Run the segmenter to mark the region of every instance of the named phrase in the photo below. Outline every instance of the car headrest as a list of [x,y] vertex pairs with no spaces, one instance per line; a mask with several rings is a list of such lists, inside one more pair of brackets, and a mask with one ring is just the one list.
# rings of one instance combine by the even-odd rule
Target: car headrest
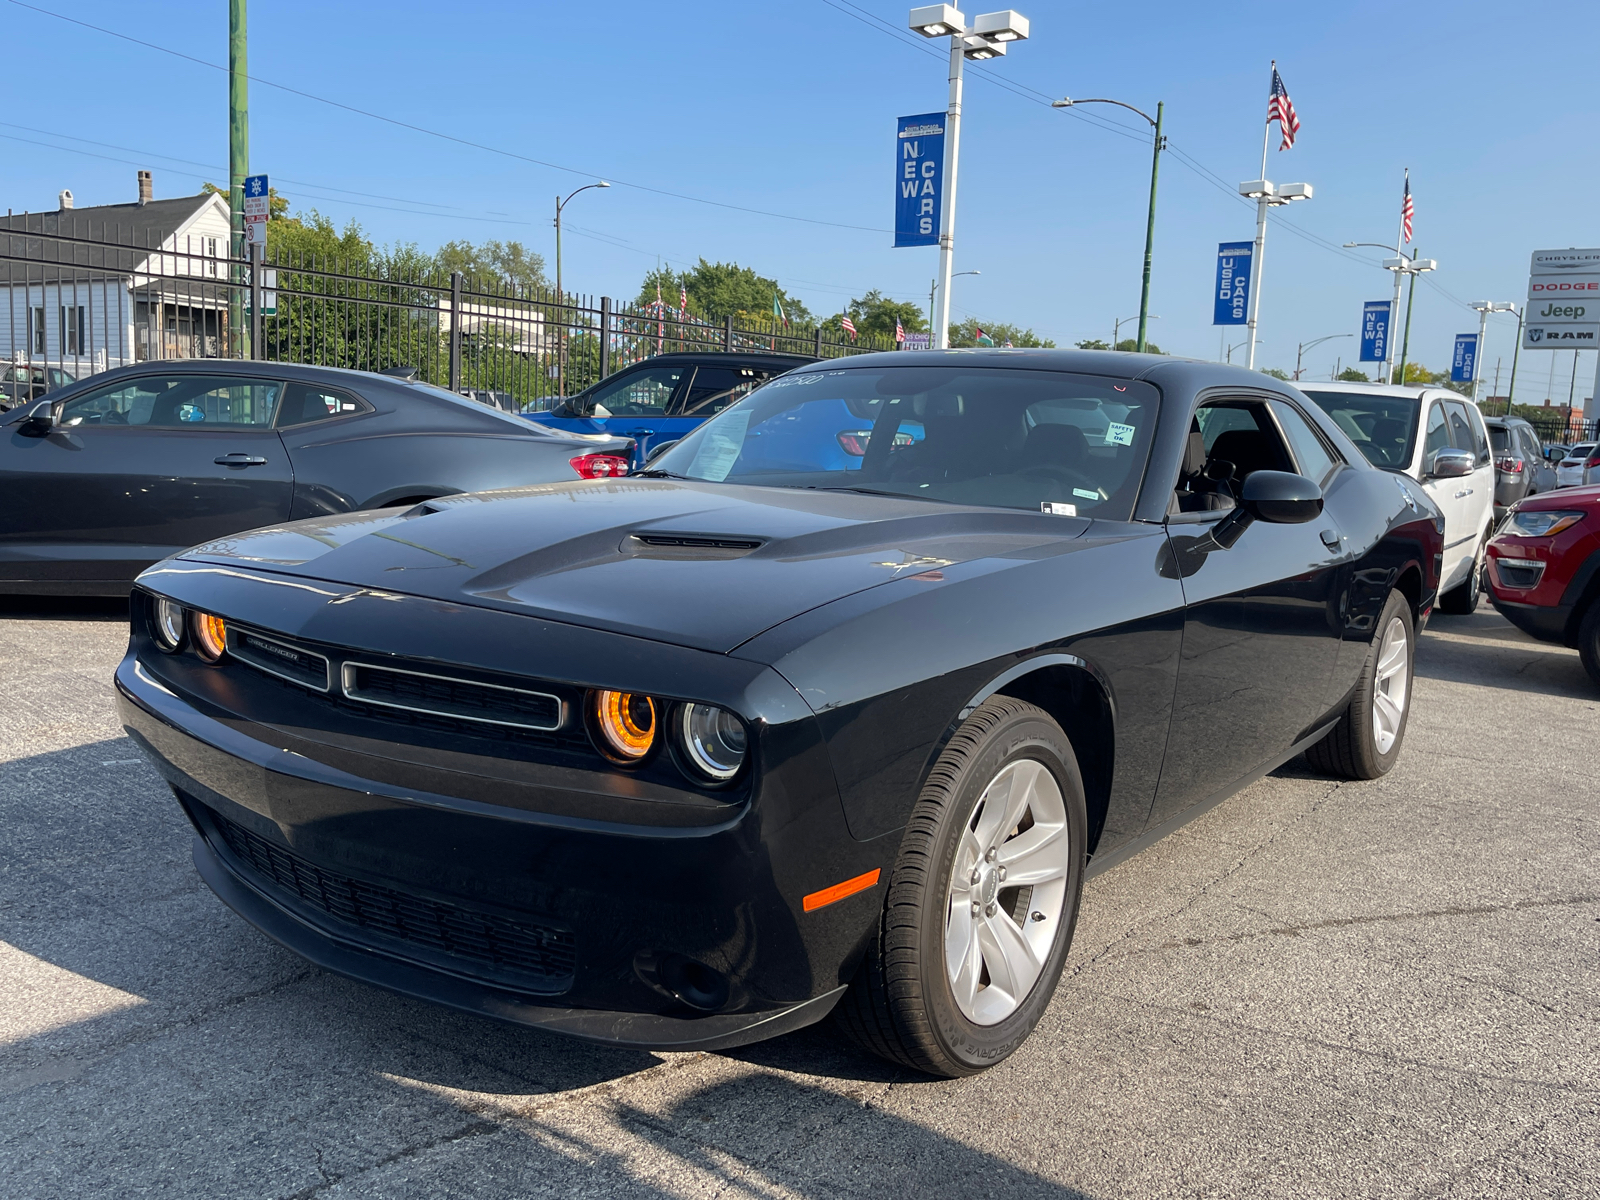
[[1075,425],[1050,423],[1037,425],[1029,433],[1021,452],[1021,460],[1025,466],[1053,466],[1076,467],[1087,457],[1087,440],[1082,430]]

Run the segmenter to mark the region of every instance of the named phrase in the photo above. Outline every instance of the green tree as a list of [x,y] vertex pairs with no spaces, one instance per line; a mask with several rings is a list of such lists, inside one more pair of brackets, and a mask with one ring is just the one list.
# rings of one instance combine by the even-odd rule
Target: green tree
[[[1127,338],[1117,342],[1114,349],[1121,352],[1136,352],[1137,346],[1137,340],[1133,338]],[[1159,355],[1164,353],[1157,344],[1147,340],[1144,352]]]
[[1076,348],[1087,350],[1108,350],[1112,349],[1111,345],[1102,339],[1094,338],[1082,340],[1075,343]]
[[[280,195],[277,189],[269,186],[269,220],[276,220],[287,216],[289,207],[288,199]],[[228,190],[206,181],[202,186],[202,193],[221,195],[226,201],[229,195]]]
[[1290,377],[1289,373],[1280,368],[1273,367],[1262,369],[1261,373],[1265,374],[1273,378],[1285,381],[1290,381]]
[[[986,323],[969,318],[958,324],[952,324],[949,329],[949,346],[954,347],[972,347],[992,344],[996,346],[1002,346],[1009,342],[1015,347],[1054,348],[1055,344],[1052,340],[1038,336],[1030,329],[1025,329],[1010,323]],[[989,341],[980,342],[978,336],[980,328]]]
[[887,339],[893,341],[897,320],[906,333],[926,333],[929,327],[923,312],[915,302],[895,300],[886,296],[878,289],[872,289],[860,298],[851,300],[842,314],[831,315],[821,322],[825,335],[836,338],[843,334],[842,317],[848,315],[856,329],[858,337]]
[[785,291],[774,279],[758,275],[754,270],[734,263],[710,263],[702,257],[692,270],[678,273],[666,268],[649,271],[644,277],[635,303],[641,307],[656,301],[658,284],[660,298],[668,307],[677,308],[681,290],[687,293],[689,312],[705,321],[716,323],[731,315],[741,323],[764,324],[771,322],[775,296],[791,325],[811,325],[814,318],[805,304]]
[[1371,382],[1369,377],[1365,372],[1353,367],[1351,368],[1346,368],[1338,374],[1337,380],[1349,382]]
[[495,282],[508,284],[519,293],[526,294],[550,289],[551,285],[545,273],[545,262],[542,256],[517,241],[503,242],[492,239],[476,245],[466,241],[449,241],[439,248],[433,256],[433,264],[440,274],[445,276],[458,271],[480,284]]

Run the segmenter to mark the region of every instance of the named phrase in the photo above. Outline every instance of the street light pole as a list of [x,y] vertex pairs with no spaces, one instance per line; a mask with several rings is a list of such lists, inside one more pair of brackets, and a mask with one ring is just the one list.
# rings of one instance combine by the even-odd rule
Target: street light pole
[[[1052,103],[1052,107],[1065,108],[1088,103],[1107,103],[1126,108],[1145,119],[1153,128],[1153,148],[1149,203],[1147,215],[1147,229],[1143,267],[1139,324],[1136,352],[1142,353],[1146,350],[1149,300],[1153,255],[1153,243],[1160,155],[1165,146],[1162,131],[1164,102],[1158,101],[1156,117],[1152,118],[1138,108],[1120,101],[1103,98],[1074,100],[1069,97]],[[1116,337],[1114,332],[1113,346],[1114,350]]]
[[1301,379],[1303,353],[1304,349],[1313,347],[1325,341],[1345,337],[1352,337],[1354,334],[1342,333],[1343,334],[1326,335],[1310,342],[1300,343],[1297,348],[1296,368],[1292,379],[1297,382]]
[[950,38],[949,91],[945,137],[944,187],[941,202],[936,320],[932,345],[939,350],[949,348],[950,283],[952,276],[964,66],[965,59],[985,60],[1006,55],[1008,44],[1029,37],[1029,21],[1011,9],[976,16],[969,30],[965,16],[951,4],[936,4],[910,10],[908,27],[928,38]]
[[[932,323],[935,317],[935,303],[939,288],[938,280],[934,279],[931,283],[930,292],[929,318],[930,322],[930,339],[932,334]],[[969,275],[974,276],[981,275],[981,270],[974,269],[966,271],[954,273],[951,278]]]
[[[563,198],[558,194],[556,198],[554,224],[555,228],[557,307],[564,308],[565,298],[562,281],[561,220],[564,207],[580,192],[594,188],[609,188],[610,184],[604,180],[582,186]],[[563,317],[558,324],[558,347],[557,351],[558,383],[558,396],[564,397],[564,372],[566,356],[565,322]]]
[[[1412,269],[1404,272],[1410,276],[1409,288],[1407,293],[1406,312],[1403,338],[1398,370],[1398,376],[1393,382],[1398,385],[1404,385],[1404,371],[1407,364],[1410,326],[1414,301],[1416,277],[1419,272]],[[1413,264],[1417,261],[1413,259]]]
[[1523,339],[1523,328],[1526,311],[1526,304],[1519,312],[1513,303],[1512,309],[1518,317],[1518,327],[1513,359],[1513,363],[1508,390],[1505,415],[1509,417],[1514,400],[1514,389],[1521,343]]
[[1470,306],[1480,313],[1480,324],[1474,366],[1473,384],[1471,398],[1477,403],[1482,373],[1477,367],[1484,359],[1484,349],[1486,334],[1487,316],[1493,313],[1514,311],[1515,307],[1513,303],[1498,303],[1486,301],[1473,302]]

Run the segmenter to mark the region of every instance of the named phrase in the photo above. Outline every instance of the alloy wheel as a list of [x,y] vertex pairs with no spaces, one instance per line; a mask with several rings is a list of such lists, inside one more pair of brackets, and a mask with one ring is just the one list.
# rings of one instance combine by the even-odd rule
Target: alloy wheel
[[1053,773],[1035,759],[1021,759],[1007,764],[985,788],[968,818],[955,854],[948,896],[944,943],[946,971],[954,999],[963,1016],[977,1025],[995,1025],[1011,1015],[1027,997],[1043,971],[1063,916],[1071,848],[1064,799]]
[[1406,711],[1410,679],[1409,662],[1409,637],[1405,622],[1399,616],[1391,618],[1383,633],[1374,674],[1372,725],[1374,739],[1379,756],[1386,755],[1393,747],[1402,727]]

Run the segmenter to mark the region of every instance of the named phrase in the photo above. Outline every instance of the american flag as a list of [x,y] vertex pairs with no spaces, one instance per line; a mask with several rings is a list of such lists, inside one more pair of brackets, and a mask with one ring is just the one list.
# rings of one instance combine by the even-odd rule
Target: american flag
[[680,318],[686,317],[687,313],[687,300],[686,285],[680,283]]
[[1401,215],[1403,236],[1402,240],[1407,243],[1412,242],[1413,234],[1414,204],[1409,185],[1409,170],[1406,171]]
[[1286,150],[1292,147],[1296,135],[1300,128],[1300,122],[1275,64],[1272,71],[1272,80],[1267,119],[1268,126],[1274,120],[1279,121],[1282,138],[1279,150]]
[[853,341],[857,336],[857,331],[855,326],[849,315],[846,314],[841,317],[841,327],[849,335]]
[[906,335],[901,322],[898,318],[896,322],[895,338],[896,344],[904,343],[906,339]]

